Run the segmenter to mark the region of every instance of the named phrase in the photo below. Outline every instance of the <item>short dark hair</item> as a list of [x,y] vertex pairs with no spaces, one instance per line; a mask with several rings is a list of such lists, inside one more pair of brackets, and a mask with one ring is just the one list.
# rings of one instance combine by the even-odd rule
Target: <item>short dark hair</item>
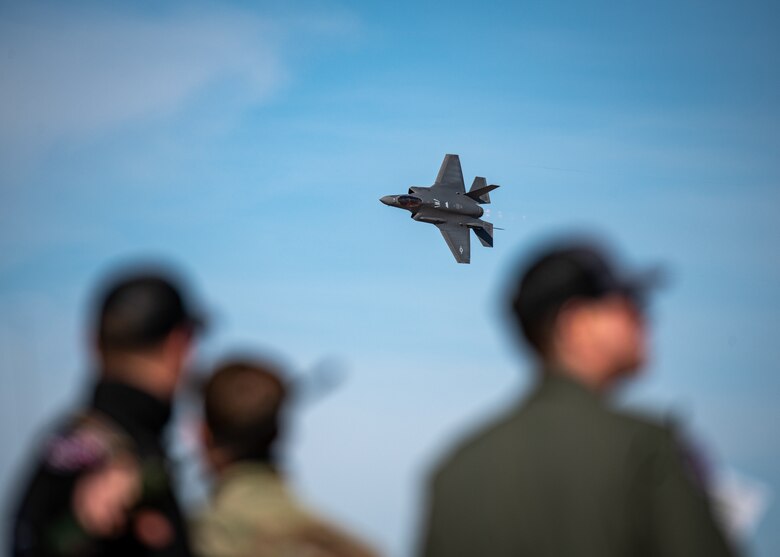
[[204,325],[204,320],[194,312],[184,299],[182,287],[170,272],[156,270],[123,273],[108,282],[96,302],[96,327],[98,346],[102,351],[121,350],[135,350],[151,348],[163,341],[173,330],[182,327],[197,329]]
[[280,432],[280,416],[287,397],[288,389],[278,368],[269,362],[254,360],[232,360],[219,365],[205,384],[203,392],[205,422],[211,433],[215,445],[228,450],[233,459],[271,459],[273,446]]

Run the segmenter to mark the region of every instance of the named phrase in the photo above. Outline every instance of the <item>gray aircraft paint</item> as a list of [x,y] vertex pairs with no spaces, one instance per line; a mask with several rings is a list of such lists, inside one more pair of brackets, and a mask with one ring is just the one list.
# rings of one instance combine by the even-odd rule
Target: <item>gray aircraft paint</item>
[[429,187],[411,186],[406,194],[384,196],[380,200],[383,204],[411,211],[411,219],[436,225],[458,263],[470,263],[470,229],[474,231],[484,247],[493,247],[493,224],[479,218],[485,213],[480,205],[490,203],[489,192],[500,186],[487,184],[486,179],[482,177],[475,178],[470,190],[466,193],[459,155],[446,154],[434,184]]

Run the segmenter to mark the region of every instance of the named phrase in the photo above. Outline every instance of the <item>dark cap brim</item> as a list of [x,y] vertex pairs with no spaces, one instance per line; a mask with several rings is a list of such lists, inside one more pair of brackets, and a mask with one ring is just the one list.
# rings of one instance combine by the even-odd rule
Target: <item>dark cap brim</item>
[[668,284],[668,273],[666,268],[661,265],[654,265],[638,271],[628,274],[621,278],[619,286],[619,290],[638,300],[645,301],[651,292],[664,287]]
[[208,330],[209,326],[209,320],[207,316],[203,313],[198,313],[190,314],[185,317],[184,323],[192,329],[192,331],[198,334],[202,334]]

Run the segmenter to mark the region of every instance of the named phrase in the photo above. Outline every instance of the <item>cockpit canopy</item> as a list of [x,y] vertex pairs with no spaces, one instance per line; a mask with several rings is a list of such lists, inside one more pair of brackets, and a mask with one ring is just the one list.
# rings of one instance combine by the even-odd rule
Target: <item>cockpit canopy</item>
[[399,206],[406,209],[412,209],[420,207],[423,203],[421,199],[417,197],[410,195],[400,195],[397,199]]

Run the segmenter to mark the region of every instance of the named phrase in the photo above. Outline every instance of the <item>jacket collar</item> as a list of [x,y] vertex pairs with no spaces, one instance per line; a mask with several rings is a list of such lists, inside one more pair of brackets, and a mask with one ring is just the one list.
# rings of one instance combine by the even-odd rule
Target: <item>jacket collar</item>
[[151,435],[156,438],[160,437],[171,416],[171,404],[135,387],[122,382],[104,379],[99,381],[94,390],[92,400],[92,408],[107,416],[134,437]]
[[541,397],[552,396],[585,401],[589,401],[600,404],[604,402],[604,398],[603,394],[586,385],[569,374],[565,369],[551,367],[541,369],[540,376],[536,390],[536,395]]
[[277,469],[266,462],[255,460],[243,460],[232,463],[218,474],[214,487],[214,493],[220,493],[235,485],[253,485],[260,489],[273,491],[279,494],[287,494],[287,488],[284,479]]

